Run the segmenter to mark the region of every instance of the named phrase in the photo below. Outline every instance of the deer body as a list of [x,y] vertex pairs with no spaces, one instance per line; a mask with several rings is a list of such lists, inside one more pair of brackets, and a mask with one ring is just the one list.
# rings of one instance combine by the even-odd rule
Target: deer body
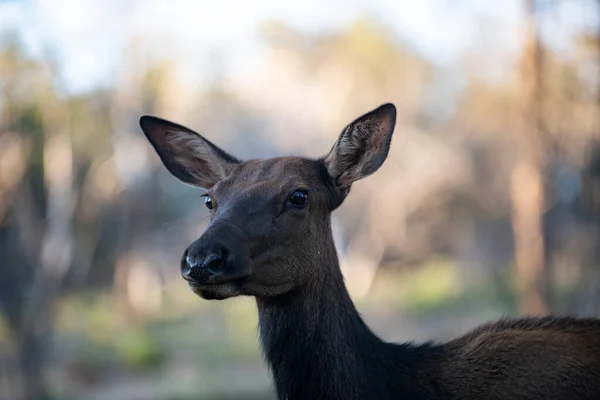
[[392,344],[383,342],[369,330],[358,313],[345,287],[331,233],[330,215],[348,195],[352,183],[375,172],[387,157],[395,122],[395,107],[387,103],[347,125],[329,154],[317,160],[289,157],[241,162],[188,128],[153,117],[142,117],[140,122],[143,130],[170,172],[184,182],[207,189],[206,204],[211,211],[211,221],[203,235],[186,249],[181,261],[182,276],[196,294],[205,299],[224,299],[240,295],[253,295],[257,301],[261,344],[280,399],[403,399],[407,400],[486,399],[600,399],[600,320],[550,317],[500,321],[482,326],[447,344]]

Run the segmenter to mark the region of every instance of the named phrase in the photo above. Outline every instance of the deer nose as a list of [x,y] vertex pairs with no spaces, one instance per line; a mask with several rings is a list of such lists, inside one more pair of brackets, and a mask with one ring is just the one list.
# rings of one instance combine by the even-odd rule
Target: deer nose
[[210,252],[203,254],[195,253],[188,250],[185,256],[185,261],[182,266],[182,275],[186,280],[201,281],[203,277],[206,278],[219,275],[223,272],[227,255],[227,250],[222,246],[215,246]]

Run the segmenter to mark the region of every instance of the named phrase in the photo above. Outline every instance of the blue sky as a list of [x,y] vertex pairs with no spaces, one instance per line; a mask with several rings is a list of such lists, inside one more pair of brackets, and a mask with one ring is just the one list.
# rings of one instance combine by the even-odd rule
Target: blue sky
[[[169,57],[175,61],[181,73],[194,80],[206,79],[210,64],[205,61],[217,51],[223,58],[224,66],[231,74],[245,74],[264,60],[265,48],[257,31],[264,22],[276,20],[306,32],[325,32],[339,29],[351,23],[362,14],[369,13],[382,20],[404,40],[438,64],[457,63],[464,51],[473,46],[487,48],[502,58],[519,50],[519,32],[522,15],[521,0],[304,0],[300,2],[275,0],[216,0],[23,0],[0,2],[0,29],[17,29],[31,53],[38,56],[49,49],[58,57],[61,77],[67,91],[77,93],[111,82],[119,68],[128,62],[125,50],[133,37],[143,41],[149,58]],[[580,6],[581,0],[569,0],[561,9],[544,15],[544,34],[559,46],[566,46],[565,40],[573,31],[594,23],[594,14]],[[487,26],[486,36],[482,38],[478,27]]]

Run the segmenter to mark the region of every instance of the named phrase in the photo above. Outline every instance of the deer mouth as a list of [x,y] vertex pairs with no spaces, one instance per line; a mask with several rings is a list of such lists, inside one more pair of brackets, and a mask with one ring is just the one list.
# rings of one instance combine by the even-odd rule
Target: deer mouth
[[190,287],[195,294],[205,299],[224,299],[242,294],[241,292],[243,284],[250,277],[250,268],[248,263],[242,261],[242,257],[238,256],[232,251],[228,249],[215,252],[211,252],[206,256],[192,259],[188,251],[185,252],[181,261],[181,275],[183,279],[187,281]]
[[212,283],[205,283],[203,284],[191,281],[188,281],[189,286],[194,293],[200,297],[207,300],[223,300],[229,298],[238,296],[242,294],[242,287],[247,277],[237,277],[229,280]]

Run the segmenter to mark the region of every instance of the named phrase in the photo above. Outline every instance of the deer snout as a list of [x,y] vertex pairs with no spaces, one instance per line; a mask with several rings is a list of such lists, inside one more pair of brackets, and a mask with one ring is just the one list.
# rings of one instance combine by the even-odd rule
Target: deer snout
[[226,271],[228,262],[231,263],[232,253],[227,247],[222,244],[215,244],[207,248],[203,248],[199,246],[195,245],[190,246],[185,252],[182,260],[181,269],[182,277],[186,280],[198,283],[206,283],[215,278],[221,275]]

